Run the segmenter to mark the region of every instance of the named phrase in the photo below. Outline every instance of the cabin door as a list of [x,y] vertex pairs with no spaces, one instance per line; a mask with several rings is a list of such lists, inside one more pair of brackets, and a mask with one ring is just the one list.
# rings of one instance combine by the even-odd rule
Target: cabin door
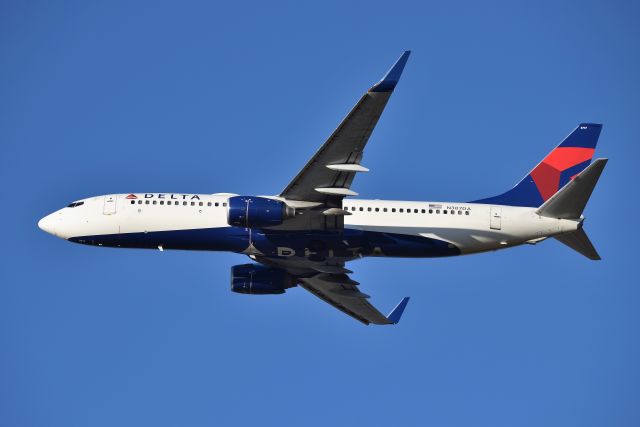
[[104,197],[103,214],[106,215],[112,215],[116,213],[117,196],[115,195],[106,195]]
[[491,229],[500,230],[501,228],[501,207],[499,206],[491,206],[490,211],[490,227]]

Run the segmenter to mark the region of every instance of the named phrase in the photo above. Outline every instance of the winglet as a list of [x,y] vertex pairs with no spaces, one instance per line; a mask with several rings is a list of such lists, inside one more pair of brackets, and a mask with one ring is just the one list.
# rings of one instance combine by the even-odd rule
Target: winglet
[[401,317],[409,301],[410,297],[405,297],[399,302],[395,308],[391,311],[387,317],[387,318],[392,324],[396,324],[399,323]]
[[407,61],[411,51],[408,50],[403,52],[401,56],[383,78],[370,89],[369,88],[369,92],[389,92],[393,91],[397,84],[399,80]]

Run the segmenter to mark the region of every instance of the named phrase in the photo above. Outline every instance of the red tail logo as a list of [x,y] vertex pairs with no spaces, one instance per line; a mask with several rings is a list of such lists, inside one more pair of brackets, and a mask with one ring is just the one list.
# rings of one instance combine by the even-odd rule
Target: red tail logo
[[128,194],[130,195],[126,196],[126,199],[137,199],[137,196],[133,194]]

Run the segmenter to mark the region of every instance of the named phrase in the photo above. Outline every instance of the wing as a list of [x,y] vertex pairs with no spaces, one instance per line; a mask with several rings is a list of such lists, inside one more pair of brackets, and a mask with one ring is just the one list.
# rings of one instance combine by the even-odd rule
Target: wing
[[312,261],[305,259],[287,259],[258,256],[251,256],[254,260],[266,265],[286,270],[295,280],[297,284],[344,313],[367,325],[371,323],[381,325],[398,323],[410,298],[403,298],[386,317],[368,302],[369,296],[359,291],[359,283],[349,278],[348,274],[353,272],[345,268],[343,260],[333,259],[326,262]]
[[366,92],[329,138],[282,192],[280,196],[288,200],[296,201],[311,202],[331,208],[341,207],[343,197],[357,194],[349,189],[356,173],[369,170],[360,165],[364,148],[398,81],[411,52],[406,50],[381,81],[376,84]]
[[371,323],[379,325],[392,324],[398,323],[409,300],[408,297],[403,298],[399,304],[393,309],[389,315],[385,316],[373,306],[368,301],[369,296],[363,293],[358,290],[358,283],[352,280],[345,274],[331,274],[321,273],[311,277],[298,279],[301,286],[318,297],[346,314],[367,325]]

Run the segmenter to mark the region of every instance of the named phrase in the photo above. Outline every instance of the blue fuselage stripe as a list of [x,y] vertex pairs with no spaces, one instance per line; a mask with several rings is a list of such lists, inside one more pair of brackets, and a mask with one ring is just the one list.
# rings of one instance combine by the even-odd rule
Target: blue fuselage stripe
[[259,229],[248,229],[240,227],[222,227],[215,228],[176,230],[73,237],[68,240],[78,243],[111,247],[142,248],[156,249],[159,245],[166,249],[244,252],[252,242],[253,247],[268,257],[295,256],[321,260],[327,257],[352,258],[363,256],[418,257],[435,257],[459,255],[461,251],[452,244],[439,240],[420,236],[358,230],[346,228],[342,232],[318,231],[278,231]]

